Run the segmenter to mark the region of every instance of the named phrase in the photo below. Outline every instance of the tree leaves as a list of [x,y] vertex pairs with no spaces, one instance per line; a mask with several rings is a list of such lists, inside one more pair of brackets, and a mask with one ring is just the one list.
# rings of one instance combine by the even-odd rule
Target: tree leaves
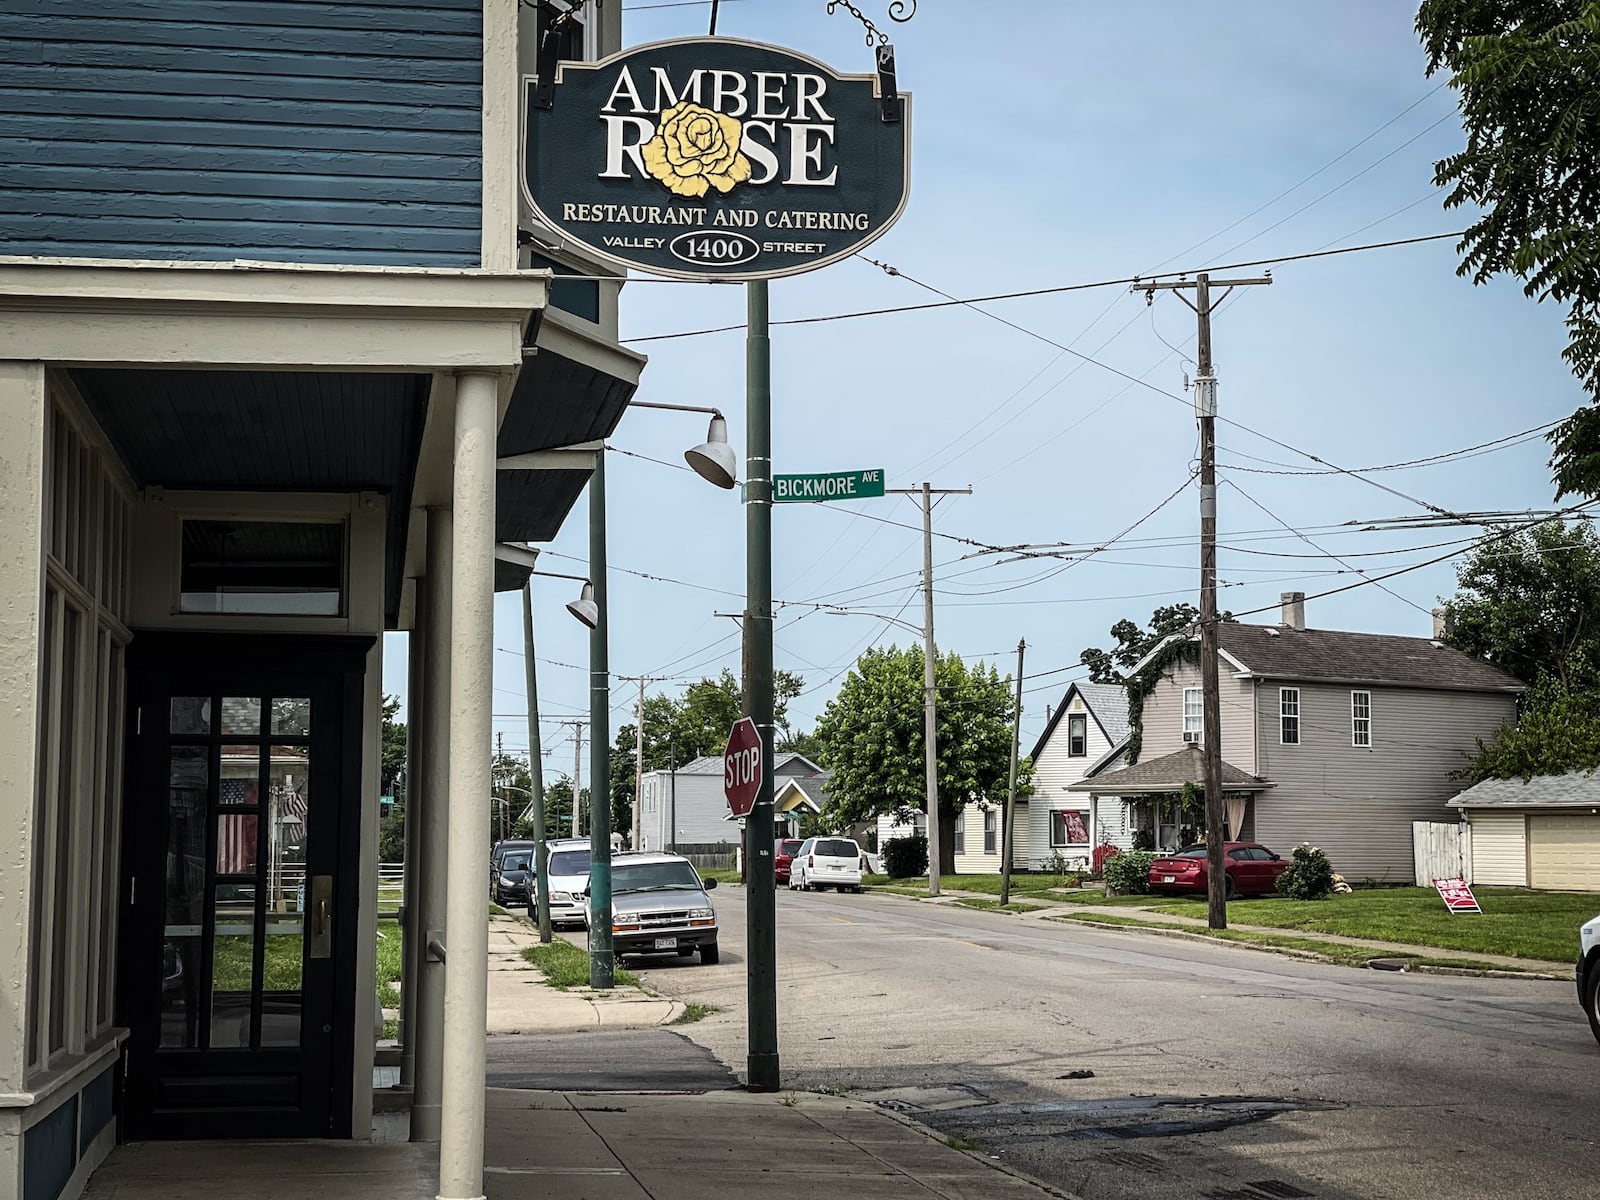
[[[1428,55],[1428,74],[1447,69],[1459,94],[1467,148],[1435,164],[1435,185],[1451,188],[1444,207],[1470,206],[1483,212],[1462,238],[1459,273],[1480,284],[1506,272],[1522,279],[1527,296],[1568,304],[1568,345],[1562,355],[1594,402],[1600,399],[1600,153],[1600,0],[1423,0],[1415,25]],[[1593,409],[1582,409],[1550,435],[1556,495],[1600,493],[1600,438]]]

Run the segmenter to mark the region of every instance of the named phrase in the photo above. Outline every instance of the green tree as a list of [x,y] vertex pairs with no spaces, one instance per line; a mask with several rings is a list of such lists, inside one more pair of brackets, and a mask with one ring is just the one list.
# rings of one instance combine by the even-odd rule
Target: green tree
[[1446,209],[1468,206],[1482,213],[1463,235],[1459,273],[1480,284],[1505,273],[1522,279],[1526,295],[1567,305],[1568,344],[1562,354],[1591,399],[1550,434],[1555,449],[1551,462],[1558,495],[1600,493],[1600,340],[1600,122],[1600,0],[1423,0],[1415,24],[1428,58],[1428,75],[1444,69],[1458,95],[1466,137],[1465,149],[1435,164],[1434,183],[1451,189],[1444,202]]
[[[572,777],[563,774],[553,782],[546,783],[545,792],[546,836],[551,839],[572,836]],[[589,788],[583,788],[580,793],[580,807],[582,815],[582,827],[587,833],[590,795]],[[532,820],[525,822],[518,821],[514,831],[515,836],[532,838]]]
[[[1122,619],[1111,627],[1110,632],[1117,645],[1109,651],[1091,647],[1081,652],[1080,663],[1088,668],[1091,681],[1098,683],[1119,683],[1124,681],[1129,671],[1165,638],[1171,634],[1192,626],[1198,621],[1199,611],[1194,605],[1185,602],[1155,609],[1147,626],[1142,628],[1130,619]],[[1222,619],[1230,619],[1226,613]]]
[[1484,542],[1458,568],[1459,591],[1448,603],[1451,625],[1446,639],[1456,648],[1494,663],[1527,684],[1519,723],[1504,726],[1491,740],[1478,739],[1478,750],[1462,773],[1467,779],[1509,778],[1600,767],[1600,538],[1587,522],[1550,521],[1526,531]]
[[[833,828],[905,809],[925,810],[923,655],[921,647],[874,649],[863,654],[819,720],[815,735],[832,773],[826,819]],[[1015,707],[1010,677],[1002,678],[994,666],[968,666],[954,653],[936,658],[935,679],[938,695],[936,738],[941,874],[954,871],[953,822],[965,803],[978,799],[1002,800],[1006,794]],[[1019,763],[1019,793],[1027,793],[1032,763]]]
[[408,725],[395,719],[401,703],[397,696],[385,695],[382,702],[381,745],[381,794],[386,795],[403,795],[396,787],[403,787],[407,758]]

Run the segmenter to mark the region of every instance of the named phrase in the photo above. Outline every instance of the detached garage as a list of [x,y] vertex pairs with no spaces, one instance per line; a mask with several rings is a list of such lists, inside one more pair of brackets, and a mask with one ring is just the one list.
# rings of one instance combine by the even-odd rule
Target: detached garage
[[1560,776],[1538,776],[1528,780],[1483,781],[1452,799],[1448,805],[1461,811],[1472,828],[1473,882],[1558,890],[1600,892],[1600,776],[1578,771]]

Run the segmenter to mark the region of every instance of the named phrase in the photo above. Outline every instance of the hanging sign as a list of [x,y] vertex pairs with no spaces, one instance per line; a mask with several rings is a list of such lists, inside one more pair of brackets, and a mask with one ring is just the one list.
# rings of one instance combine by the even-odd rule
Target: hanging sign
[[1468,882],[1460,877],[1450,879],[1434,879],[1433,883],[1450,913],[1480,913],[1481,910]]
[[817,502],[882,497],[886,493],[883,469],[872,469],[818,474],[773,475],[773,502],[780,503]]
[[649,44],[594,62],[542,63],[548,79],[525,79],[523,190],[538,219],[566,240],[618,265],[678,278],[747,280],[799,274],[841,259],[875,240],[899,218],[908,195],[910,97],[880,98],[880,75],[841,75],[813,59],[778,47],[726,38],[692,38]]

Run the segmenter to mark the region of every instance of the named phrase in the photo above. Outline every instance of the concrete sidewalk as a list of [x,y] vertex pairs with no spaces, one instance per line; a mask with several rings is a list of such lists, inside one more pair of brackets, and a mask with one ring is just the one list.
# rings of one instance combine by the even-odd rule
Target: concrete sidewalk
[[[862,1102],[809,1093],[756,1095],[734,1090],[703,1094],[603,1094],[489,1090],[485,1121],[485,1193],[489,1200],[748,1200],[753,1194],[849,1196],[870,1200],[1045,1200],[1067,1194],[1029,1181],[900,1117]],[[279,1200],[286,1194],[326,1195],[346,1200],[431,1200],[437,1189],[436,1148],[406,1143],[286,1142],[150,1143],[120,1146],[93,1179],[87,1195],[95,1200]]]

